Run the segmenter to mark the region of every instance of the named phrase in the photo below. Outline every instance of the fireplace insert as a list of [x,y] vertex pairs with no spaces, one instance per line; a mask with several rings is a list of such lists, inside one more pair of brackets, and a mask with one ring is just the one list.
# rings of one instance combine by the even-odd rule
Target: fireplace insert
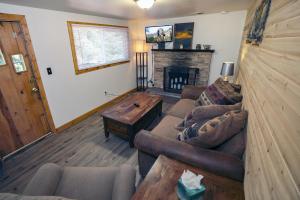
[[197,68],[183,67],[174,66],[164,67],[164,91],[168,92],[177,93],[181,93],[182,89],[184,85],[195,85],[196,83],[196,79],[199,74],[199,69]]

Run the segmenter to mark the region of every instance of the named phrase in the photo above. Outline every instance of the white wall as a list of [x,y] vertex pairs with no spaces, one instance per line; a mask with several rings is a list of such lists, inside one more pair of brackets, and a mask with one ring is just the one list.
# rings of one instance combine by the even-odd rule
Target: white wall
[[[237,11],[235,12],[231,12],[224,14],[219,13],[213,14],[206,14],[202,15],[185,17],[175,18],[162,19],[158,20],[134,20],[129,22],[129,26],[131,30],[131,34],[132,40],[145,40],[145,35],[144,30],[145,26],[162,25],[172,25],[176,23],[190,22],[194,22],[193,48],[195,48],[197,44],[211,44],[213,49],[216,49],[212,59],[210,72],[209,83],[214,82],[219,76],[222,64],[225,61],[233,61],[237,63],[240,45],[242,37],[242,33],[245,21],[247,11]],[[166,48],[172,48],[172,43],[166,44]],[[149,62],[150,68],[152,68],[151,62]],[[150,55],[150,59],[151,61],[151,53]]]
[[[103,94],[105,90],[116,94],[121,94],[135,87],[135,69],[129,64],[125,64],[118,66],[90,72],[79,75],[75,75],[66,21],[70,20],[75,21],[90,22],[106,24],[127,25],[127,21],[99,17],[63,12],[4,4],[0,3],[0,12],[4,13],[19,14],[25,15],[31,37],[42,79],[53,118],[56,128],[60,126],[112,99],[114,97],[107,97]],[[51,67],[53,71],[53,75],[49,76],[46,72],[46,67]]]

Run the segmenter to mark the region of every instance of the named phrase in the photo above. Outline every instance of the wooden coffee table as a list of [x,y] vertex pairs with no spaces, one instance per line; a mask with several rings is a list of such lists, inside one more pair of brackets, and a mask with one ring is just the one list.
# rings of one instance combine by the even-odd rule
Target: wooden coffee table
[[133,147],[134,138],[136,133],[142,129],[147,128],[153,121],[157,116],[161,116],[162,110],[162,98],[157,95],[153,95],[146,93],[134,93],[117,104],[111,107],[106,110],[101,114],[104,122],[105,136],[109,138],[109,133],[113,133],[118,135],[129,140],[130,147]]
[[197,174],[200,174],[204,176],[203,182],[206,188],[201,200],[220,200],[218,199],[227,200],[243,200],[244,198],[243,183],[220,176],[211,173],[191,166],[175,160],[168,158],[164,156],[160,155],[134,195],[132,200],[163,200],[174,200],[178,199],[176,192],[177,188],[177,182],[180,177],[185,169],[187,169]]

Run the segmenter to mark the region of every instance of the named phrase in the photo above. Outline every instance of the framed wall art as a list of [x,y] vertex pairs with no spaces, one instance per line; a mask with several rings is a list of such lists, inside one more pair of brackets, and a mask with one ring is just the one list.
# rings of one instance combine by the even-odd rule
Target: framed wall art
[[253,21],[248,34],[246,42],[248,43],[252,43],[253,44],[258,45],[262,42],[263,38],[263,34],[267,20],[268,17],[271,4],[271,0],[262,0],[262,2],[256,10]]
[[194,26],[194,22],[189,22],[191,23],[183,23],[175,24],[174,31],[175,40],[174,41],[174,49],[191,49],[192,47],[193,36]]

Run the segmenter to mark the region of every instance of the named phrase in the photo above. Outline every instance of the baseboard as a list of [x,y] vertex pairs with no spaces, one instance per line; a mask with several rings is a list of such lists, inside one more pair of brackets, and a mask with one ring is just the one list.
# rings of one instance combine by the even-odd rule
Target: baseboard
[[127,95],[136,91],[136,89],[132,89],[115,98],[108,102],[97,107],[82,115],[61,126],[57,128],[56,127],[55,133],[59,133],[64,130],[84,120],[94,114],[98,112],[100,112],[108,107],[113,105],[115,104],[121,99],[127,96]]

